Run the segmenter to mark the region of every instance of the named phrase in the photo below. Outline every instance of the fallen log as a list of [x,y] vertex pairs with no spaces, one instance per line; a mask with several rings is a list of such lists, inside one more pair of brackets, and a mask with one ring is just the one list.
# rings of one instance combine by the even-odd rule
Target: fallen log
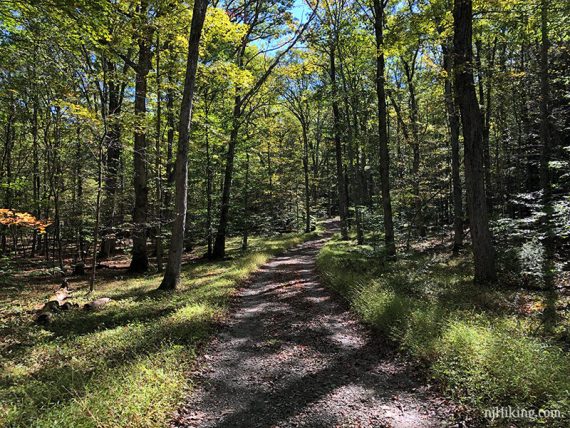
[[96,310],[100,309],[112,300],[110,298],[104,297],[105,298],[100,298],[93,301],[84,305],[83,308],[85,310]]
[[49,299],[42,307],[40,307],[36,316],[36,322],[40,324],[49,324],[53,317],[53,314],[60,312],[62,310],[68,310],[79,305],[75,305],[66,300],[70,297],[70,293],[68,289],[68,281],[64,278],[59,289]]
[[68,301],[59,306],[62,311],[67,311],[79,307],[79,304],[75,303],[72,303]]
[[67,288],[61,288],[48,300],[53,301],[57,301],[60,305],[64,303],[70,296],[70,294]]
[[48,312],[43,312],[38,314],[37,313],[35,320],[36,323],[42,325],[46,325],[50,323],[52,319],[53,315],[52,313]]
[[43,307],[40,311],[41,312],[49,312],[54,313],[59,312],[60,308],[60,302],[56,300],[49,300]]
[[43,325],[49,324],[52,319],[54,314],[60,312],[61,308],[59,300],[50,300],[41,308],[37,314],[35,319],[36,323],[41,324],[45,324]]
[[61,283],[60,288],[48,299],[48,303],[50,301],[56,301],[61,305],[66,300],[70,297],[71,293],[68,287],[68,283],[67,279],[64,278]]

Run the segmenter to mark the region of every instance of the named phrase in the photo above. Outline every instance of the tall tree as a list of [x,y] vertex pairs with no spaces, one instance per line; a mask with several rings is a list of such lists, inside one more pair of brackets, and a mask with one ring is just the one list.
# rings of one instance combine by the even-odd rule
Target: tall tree
[[309,159],[309,130],[311,118],[310,98],[311,94],[309,88],[311,81],[311,77],[310,72],[302,62],[300,64],[294,63],[291,66],[293,76],[287,79],[288,86],[284,92],[285,103],[287,108],[299,122],[301,129],[301,140],[303,149],[302,158],[304,179],[305,215],[305,233],[311,232],[311,197],[310,182]]
[[495,253],[489,226],[485,184],[485,175],[483,145],[483,126],[482,117],[475,90],[473,71],[473,52],[472,37],[473,21],[472,0],[455,0],[454,9],[454,18],[455,86],[457,101],[461,114],[464,143],[465,173],[467,193],[468,211],[475,266],[475,282],[488,282],[496,280]]
[[331,86],[332,107],[333,115],[333,134],[335,149],[336,173],[337,181],[338,207],[340,219],[341,239],[348,240],[348,199],[343,162],[343,150],[342,143],[341,120],[340,114],[336,64],[336,59],[337,41],[336,37],[331,37],[329,44],[329,56],[330,66],[329,71]]
[[[229,220],[230,201],[234,171],[234,163],[240,130],[243,124],[244,114],[250,104],[282,59],[296,44],[303,34],[312,19],[312,14],[310,19],[305,23],[299,26],[290,40],[281,51],[270,60],[265,70],[245,92],[238,86],[234,100],[230,137],[226,157],[226,161],[220,208],[220,214],[217,232],[212,253],[212,258],[219,259],[225,257],[226,238]],[[276,16],[272,13],[277,5],[271,3],[266,0],[249,0],[231,10],[232,14],[240,18],[243,23],[247,25],[247,30],[242,39],[236,54],[236,65],[241,69],[249,62],[246,56],[246,51],[251,42],[255,40],[262,40],[273,37],[283,23],[282,18]]]
[[379,138],[380,170],[382,201],[384,221],[384,238],[387,254],[390,256],[396,256],[396,250],[394,236],[394,229],[390,188],[390,161],[388,141],[386,97],[385,82],[384,29],[384,10],[386,6],[386,2],[382,0],[373,0],[373,9],[376,55],[376,89],[378,108],[378,132]]
[[540,29],[541,39],[539,65],[540,87],[540,135],[542,146],[542,151],[540,159],[540,169],[541,185],[543,192],[544,201],[548,205],[551,195],[551,180],[549,166],[551,151],[550,97],[549,57],[549,51],[550,45],[548,25],[548,14],[549,0],[540,0],[540,6],[541,24]]
[[451,77],[453,70],[452,56],[448,45],[445,41],[442,45],[443,63],[446,74],[444,86],[444,93],[450,132],[451,158],[452,203],[453,205],[453,229],[454,233],[453,244],[453,251],[456,255],[463,246],[464,233],[463,228],[464,219],[463,216],[463,195],[462,191],[460,166],[461,162],[460,155],[460,143],[459,139],[460,131],[460,120],[455,101],[453,91],[453,85]]
[[440,44],[441,46],[444,75],[444,96],[449,129],[451,152],[451,195],[453,210],[453,242],[452,251],[456,255],[463,246],[464,232],[463,195],[461,180],[460,135],[460,118],[458,109],[454,95],[453,84],[453,42],[452,37],[448,36],[444,22],[448,5],[445,1],[442,8],[434,8],[434,15],[435,27],[438,35],[441,40]]
[[180,274],[186,224],[188,181],[188,155],[190,135],[190,128],[192,117],[192,107],[195,90],[196,78],[196,73],[198,65],[200,41],[208,4],[208,0],[194,0],[193,13],[189,38],[188,52],[182,102],[180,113],[178,129],[179,134],[175,167],[175,207],[168,261],[165,270],[165,274],[159,288],[163,290],[175,290],[180,282]]
[[[106,78],[103,82],[103,101],[106,105],[102,105],[102,111],[108,122],[108,129],[105,140],[106,152],[106,165],[104,181],[104,198],[102,215],[105,229],[102,237],[100,253],[101,257],[109,257],[115,250],[115,228],[119,220],[118,215],[118,196],[120,173],[120,166],[122,151],[120,116],[126,87],[126,82],[119,81],[119,68],[116,63],[104,56],[101,60],[104,74]],[[127,64],[122,70],[122,75],[126,74]]]
[[135,198],[133,213],[133,225],[132,236],[133,240],[132,257],[130,265],[130,272],[145,272],[149,267],[147,243],[148,193],[149,195],[148,181],[146,115],[146,106],[148,75],[152,66],[152,44],[154,27],[148,24],[147,17],[150,12],[148,0],[141,0],[138,11],[142,23],[135,33],[139,50],[137,63],[132,65],[135,71],[135,94],[134,109],[137,121],[135,131],[133,161],[134,178],[133,179]]

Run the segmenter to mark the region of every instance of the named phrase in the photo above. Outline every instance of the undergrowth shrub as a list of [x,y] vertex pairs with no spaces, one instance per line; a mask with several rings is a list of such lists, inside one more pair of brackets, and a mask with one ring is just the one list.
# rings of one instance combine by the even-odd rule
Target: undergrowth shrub
[[[449,395],[476,408],[515,405],[530,408],[560,409],[570,415],[570,359],[567,353],[544,338],[536,336],[536,325],[509,312],[509,296],[502,290],[478,288],[470,282],[468,269],[456,260],[447,261],[424,255],[399,257],[398,261],[385,264],[363,259],[361,250],[353,250],[350,245],[333,240],[322,249],[317,260],[319,271],[326,284],[342,295],[361,318],[381,335],[397,344],[401,350],[427,369],[428,375],[435,379]],[[536,246],[521,249],[529,272],[535,272],[539,262]]]
[[544,246],[536,237],[531,240],[524,243],[520,249],[519,254],[519,260],[522,279],[525,284],[530,284],[534,283],[538,285],[542,285],[543,279],[544,261],[545,253]]

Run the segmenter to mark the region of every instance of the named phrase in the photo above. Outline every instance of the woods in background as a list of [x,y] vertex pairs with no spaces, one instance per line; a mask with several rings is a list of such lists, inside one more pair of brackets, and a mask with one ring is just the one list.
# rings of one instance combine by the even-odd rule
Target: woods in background
[[[341,237],[369,243],[391,259],[418,240],[437,239],[459,253],[466,243],[474,252],[474,277],[479,282],[496,281],[498,269],[511,269],[512,259],[524,277],[550,278],[556,270],[567,269],[570,212],[568,68],[568,3],[558,0],[474,2],[467,0],[334,0],[308,1],[230,0],[192,3],[174,0],[66,1],[13,1],[0,3],[0,206],[6,211],[0,218],[0,253],[6,259],[43,261],[62,270],[123,254],[129,255],[132,273],[162,268],[164,249],[171,246],[163,288],[175,288],[182,252],[203,244],[209,258],[224,258],[227,236],[239,236],[246,250],[249,235],[313,229],[317,217],[340,215]],[[205,11],[204,23],[189,37],[195,11]],[[18,222],[16,212],[33,216]]]

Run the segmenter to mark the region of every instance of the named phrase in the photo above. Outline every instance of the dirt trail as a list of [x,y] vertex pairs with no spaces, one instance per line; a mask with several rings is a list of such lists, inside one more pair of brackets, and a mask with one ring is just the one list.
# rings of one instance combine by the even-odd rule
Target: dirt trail
[[369,333],[331,293],[320,284],[315,269],[315,257],[331,232],[324,237],[309,241],[272,260],[261,268],[238,294],[228,325],[206,349],[195,375],[197,386],[171,423],[176,427],[412,427],[445,427],[451,411],[445,401],[429,393],[404,364],[398,362],[381,341]]

